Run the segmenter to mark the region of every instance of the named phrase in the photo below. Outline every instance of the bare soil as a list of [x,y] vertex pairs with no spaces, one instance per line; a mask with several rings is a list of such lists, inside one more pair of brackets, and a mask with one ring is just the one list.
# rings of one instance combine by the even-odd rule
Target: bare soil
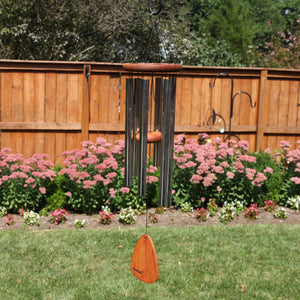
[[[43,230],[76,229],[74,225],[75,220],[85,220],[85,229],[97,229],[128,228],[134,228],[146,226],[146,216],[145,214],[137,216],[135,224],[131,225],[123,225],[118,220],[118,214],[115,215],[114,220],[111,224],[107,225],[100,224],[98,221],[98,215],[70,214],[65,222],[56,226],[50,222],[50,216],[40,218],[40,225],[25,226],[23,217],[17,215],[13,215],[15,221],[13,225],[7,226],[2,225],[7,217],[0,217],[0,230],[5,230],[24,229],[25,227],[30,230]],[[186,213],[172,208],[168,208],[162,213],[157,215],[158,217],[158,222],[147,224],[152,227],[161,226],[188,226],[192,225],[196,226],[221,224],[218,214],[208,217],[206,222],[199,222],[196,218],[196,213],[194,212]],[[227,223],[227,225],[232,226],[242,224],[246,225],[261,224],[275,224],[279,225],[286,224],[300,224],[300,211],[292,210],[286,207],[287,219],[279,219],[274,217],[272,213],[263,210],[263,208],[259,208],[259,218],[254,220],[250,220],[244,217],[244,214],[235,217],[232,222]],[[154,208],[150,208],[148,212],[149,214],[155,212]]]

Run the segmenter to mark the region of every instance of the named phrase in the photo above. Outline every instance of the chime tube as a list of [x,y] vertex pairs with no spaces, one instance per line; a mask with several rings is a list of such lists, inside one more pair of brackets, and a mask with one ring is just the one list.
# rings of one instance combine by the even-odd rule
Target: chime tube
[[[157,131],[161,132],[162,130],[162,113],[163,93],[163,79],[161,76],[160,78],[156,78],[155,85],[155,96],[154,101],[155,99],[154,126],[154,130]],[[160,165],[161,159],[161,143],[155,143],[154,146],[153,158],[153,162],[154,166],[158,167]]]
[[147,165],[147,144],[148,122],[149,100],[149,80],[144,80],[140,79],[141,84],[140,88],[141,88],[140,94],[141,96],[136,105],[140,104],[140,120],[139,131],[140,135],[139,148],[140,155],[139,156],[139,195],[144,196],[146,192],[146,187]]
[[166,207],[170,207],[171,203],[172,195],[172,185],[173,163],[173,147],[174,131],[175,109],[175,95],[176,81],[175,77],[170,79],[165,79],[164,82],[163,115],[163,125],[161,159],[160,188],[160,192],[159,196],[160,200],[160,205]]
[[126,109],[125,132],[125,186],[132,186],[133,166],[133,140],[131,135],[134,130],[133,122],[134,118],[134,108],[133,79],[129,78],[130,79],[126,79]]

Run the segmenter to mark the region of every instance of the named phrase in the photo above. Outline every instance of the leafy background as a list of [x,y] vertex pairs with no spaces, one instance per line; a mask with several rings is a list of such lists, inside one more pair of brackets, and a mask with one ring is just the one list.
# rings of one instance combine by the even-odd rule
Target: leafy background
[[[300,0],[252,0],[165,0],[163,9],[159,16],[150,17],[148,1],[133,0],[129,1],[123,0],[114,1],[106,0],[98,1],[76,0],[1,0],[0,5],[0,59],[61,60],[98,61],[105,62],[133,62],[156,61],[179,62],[188,65],[225,66],[249,66],[299,68]],[[152,0],[153,10],[158,7],[159,0]]]

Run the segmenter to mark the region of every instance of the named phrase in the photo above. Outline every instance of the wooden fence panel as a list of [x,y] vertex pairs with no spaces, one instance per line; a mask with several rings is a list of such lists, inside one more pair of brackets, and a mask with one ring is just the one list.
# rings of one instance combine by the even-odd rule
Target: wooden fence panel
[[[36,152],[48,154],[55,163],[63,163],[62,151],[80,148],[81,141],[87,138],[94,142],[99,135],[111,143],[119,139],[124,139],[126,78],[133,75],[123,69],[121,64],[68,62],[46,62],[0,61],[0,91],[1,111],[0,116],[1,148],[8,147],[15,153],[20,152],[27,158]],[[232,124],[232,134],[249,141],[251,150],[263,148],[279,149],[280,140],[288,140],[294,149],[296,141],[300,139],[300,70],[286,70],[239,68],[193,67],[185,66],[177,77],[175,128],[175,134],[185,133],[189,137],[197,138],[199,133],[206,132],[213,138],[218,136],[222,138],[228,134],[230,113],[231,79],[225,76],[218,77],[213,88],[209,87],[219,73],[229,73],[233,78],[234,85],[233,94],[243,90],[251,95],[255,108],[250,107],[249,98],[242,94],[235,97]],[[156,74],[139,75],[150,80],[150,98],[153,102],[153,88]],[[222,117],[217,117],[215,124],[212,124],[212,110]],[[149,124],[153,123],[153,110],[150,109]],[[223,118],[225,121],[226,131],[224,135],[220,131],[224,126]],[[154,106],[150,102],[150,108]]]
[[[52,123],[56,122],[56,109],[55,111],[56,105],[57,83],[57,74],[55,73],[46,73],[46,79],[45,77],[46,82],[45,91],[45,122],[49,122]],[[47,153],[48,154],[51,161],[54,161],[55,159],[56,152],[55,147],[56,136],[55,132],[51,131],[50,130],[45,137],[46,140],[45,145],[45,153]]]
[[[55,122],[62,124],[67,123],[67,95],[68,91],[67,90],[68,74],[64,73],[56,73],[56,94],[55,117]],[[67,131],[55,131],[55,162],[62,165],[63,159],[60,154],[67,150]]]
[[[27,73],[24,73],[24,89],[23,93],[24,109],[24,113],[23,118],[24,122],[30,122],[34,123],[34,107],[35,101],[34,97],[35,91],[35,86],[34,73],[29,72],[25,72]],[[34,146],[35,142],[34,137],[34,132],[32,131],[24,131],[23,138],[24,138],[23,153],[25,157],[27,157],[31,156],[34,152]],[[15,98],[11,100],[15,101]]]
[[[12,120],[11,114],[12,106],[11,97],[12,99],[12,73],[10,72],[3,72],[1,75],[1,121],[4,122],[8,122]],[[8,131],[2,131],[1,134],[1,148],[7,148],[5,147],[12,148],[13,146],[13,142],[11,133]]]
[[[23,91],[23,74],[21,73],[15,72],[11,74],[12,76],[12,85],[11,98],[8,100],[11,101],[11,119],[16,122],[22,122],[23,120],[23,99],[22,95]],[[10,133],[12,141],[13,149],[18,153],[23,153],[23,133],[21,132],[15,132],[14,134]]]

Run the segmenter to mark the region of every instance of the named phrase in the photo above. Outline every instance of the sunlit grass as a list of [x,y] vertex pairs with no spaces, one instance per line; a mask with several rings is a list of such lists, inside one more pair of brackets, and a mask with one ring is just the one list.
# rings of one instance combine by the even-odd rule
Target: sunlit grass
[[300,299],[300,281],[299,277],[300,263],[300,225],[287,225],[221,226],[201,226],[173,228],[154,227],[147,230],[154,242],[158,256],[160,276],[158,282],[149,285],[139,281],[130,273],[130,261],[135,244],[144,231],[140,229],[86,230],[32,231],[12,231],[1,232],[0,239],[2,248],[0,254],[0,299]]

